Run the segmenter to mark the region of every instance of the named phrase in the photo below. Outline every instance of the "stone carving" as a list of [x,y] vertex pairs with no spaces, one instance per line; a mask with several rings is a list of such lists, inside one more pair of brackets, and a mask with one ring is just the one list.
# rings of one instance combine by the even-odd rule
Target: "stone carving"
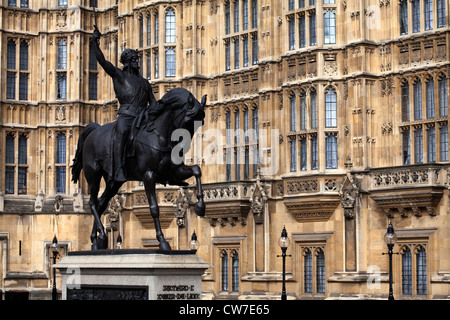
[[185,227],[185,217],[188,206],[192,196],[192,191],[183,188],[178,191],[175,213],[176,222],[179,228]]
[[126,195],[122,194],[116,194],[110,201],[107,208],[106,213],[108,218],[109,226],[112,230],[118,230],[121,213],[124,207],[124,203],[126,198]]
[[409,47],[406,43],[406,45],[399,45],[399,67],[406,67],[409,63]]
[[55,198],[54,207],[56,213],[63,211],[63,197],[61,195],[57,195]]
[[56,121],[65,121],[66,119],[66,107],[63,105],[59,105],[55,107],[55,117]]
[[392,172],[382,173],[378,173],[373,176],[373,181],[374,187],[382,187],[400,185],[423,184],[428,183],[429,177],[429,171],[425,169],[422,170],[419,169],[415,170],[400,170]]
[[216,188],[209,188],[205,187],[203,191],[204,193],[204,200],[214,200],[230,198],[237,198],[238,194],[238,188],[235,184],[230,186],[220,186]]
[[436,46],[437,44],[436,51],[436,61],[439,62],[445,61],[447,58],[447,53],[446,38],[438,38],[440,39],[436,39]]
[[382,131],[382,133],[383,135],[392,133],[393,127],[392,128],[392,123],[390,122],[386,122],[381,125]]
[[357,213],[357,209],[358,205],[357,203],[359,195],[359,186],[360,182],[352,175],[348,173],[346,178],[343,183],[342,187],[339,193],[341,200],[341,204],[344,211],[344,217],[347,219],[354,219]]
[[388,78],[384,80],[380,80],[381,86],[381,95],[384,96],[388,96],[392,94],[392,90],[394,87],[392,78]]
[[330,76],[338,75],[337,74],[337,62],[335,61],[325,61],[324,68],[324,74]]
[[286,188],[285,189],[286,194],[310,193],[317,192],[318,192],[318,183],[317,179],[312,179],[314,180],[287,180],[285,183]]
[[56,25],[57,29],[61,29],[66,27],[66,12],[64,11],[60,11],[56,13]]
[[253,215],[256,224],[260,224],[264,223],[264,216],[265,208],[268,198],[265,188],[264,184],[262,182],[261,183],[259,169],[256,174],[256,184],[255,189],[252,195],[249,199],[251,203],[250,207],[250,211]]

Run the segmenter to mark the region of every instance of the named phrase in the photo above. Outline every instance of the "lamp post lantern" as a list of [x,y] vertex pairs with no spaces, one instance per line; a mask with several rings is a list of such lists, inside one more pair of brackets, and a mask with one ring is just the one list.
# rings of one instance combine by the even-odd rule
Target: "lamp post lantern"
[[[56,236],[57,235],[55,235],[52,242],[51,249],[51,250],[53,254],[53,265],[57,264],[56,263],[56,259],[58,254],[58,242]],[[56,278],[56,269],[54,269],[53,272],[53,279],[52,296],[52,300],[57,300]]]
[[119,234],[116,241],[116,247],[117,249],[121,249],[122,247],[123,241],[122,243],[122,238],[120,234],[119,232]]
[[[388,247],[389,263],[389,293],[388,300],[394,300],[392,284],[392,255],[395,254],[399,254],[397,253],[393,253],[393,248],[397,240],[397,236],[394,231],[393,225],[392,224],[390,220],[389,223],[386,234],[384,236],[384,240]],[[384,255],[387,253],[381,253]]]
[[197,240],[197,236],[195,232],[195,230],[194,230],[189,243],[189,248],[192,250],[197,250],[199,246],[199,241]]
[[[278,243],[282,251],[283,264],[282,279],[282,289],[281,300],[287,300],[285,280],[285,274],[286,276],[285,267],[286,256],[286,251],[290,244],[290,240],[287,234],[285,227],[284,226],[281,235],[280,239],[279,237]],[[280,257],[279,254],[278,257]]]

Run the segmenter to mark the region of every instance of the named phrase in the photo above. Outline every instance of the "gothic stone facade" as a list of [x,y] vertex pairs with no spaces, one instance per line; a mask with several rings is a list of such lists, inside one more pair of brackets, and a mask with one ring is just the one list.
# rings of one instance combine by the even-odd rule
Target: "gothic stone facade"
[[[141,73],[150,81],[157,99],[173,87],[186,87],[197,97],[209,95],[205,123],[185,161],[202,165],[207,216],[198,218],[191,207],[196,200],[195,187],[158,186],[158,195],[165,234],[174,249],[186,249],[194,229],[201,244],[197,253],[213,266],[203,276],[204,298],[280,298],[282,261],[277,241],[284,225],[292,242],[287,251],[287,290],[289,299],[387,298],[388,288],[388,260],[383,237],[390,219],[398,236],[393,263],[394,297],[401,299],[438,299],[450,297],[450,232],[449,205],[450,171],[448,156],[449,45],[449,0],[370,0],[366,1],[326,0],[132,0],[128,1],[100,0],[97,5],[97,24],[103,35],[100,43],[107,59],[120,67],[118,58],[123,48],[137,48],[141,58]],[[59,240],[61,256],[72,250],[88,250],[93,219],[87,205],[87,186],[84,181],[76,185],[70,182],[70,166],[81,130],[90,122],[107,123],[115,119],[118,106],[110,80],[89,53],[94,21],[90,0],[65,0],[40,1],[2,0],[0,7],[1,88],[0,105],[0,235],[1,245],[0,286],[3,298],[26,297],[33,299],[48,298],[51,290],[51,240],[55,234]],[[119,232],[125,248],[155,248],[157,243],[143,187],[137,182],[128,182],[103,217],[113,247]]]

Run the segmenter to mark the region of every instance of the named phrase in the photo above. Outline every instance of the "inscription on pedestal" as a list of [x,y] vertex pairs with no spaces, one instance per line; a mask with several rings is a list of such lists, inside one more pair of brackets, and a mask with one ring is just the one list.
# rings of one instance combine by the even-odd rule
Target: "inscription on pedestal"
[[163,285],[161,292],[156,294],[157,296],[157,300],[195,300],[200,299],[200,294],[195,292],[195,285]]

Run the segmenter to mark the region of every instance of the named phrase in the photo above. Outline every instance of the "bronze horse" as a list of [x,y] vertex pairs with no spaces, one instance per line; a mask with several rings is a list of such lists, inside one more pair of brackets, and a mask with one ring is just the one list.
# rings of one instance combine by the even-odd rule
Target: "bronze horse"
[[[132,133],[133,139],[127,146],[127,157],[124,162],[127,181],[143,181],[155,227],[156,235],[161,250],[171,250],[170,246],[164,237],[159,220],[159,210],[155,190],[156,183],[179,185],[188,185],[183,181],[195,175],[197,186],[197,202],[194,207],[196,214],[204,217],[205,211],[201,181],[201,171],[198,165],[188,166],[181,161],[174,161],[174,157],[182,157],[187,152],[187,148],[183,148],[181,153],[175,154],[171,149],[183,140],[172,141],[172,133],[178,129],[183,129],[185,134],[181,137],[192,137],[199,124],[203,124],[205,114],[206,94],[202,99],[201,104],[187,89],[177,88],[170,91],[157,102],[158,115],[152,115],[149,108],[141,113],[139,128]],[[124,182],[115,180],[110,168],[114,122],[101,126],[96,123],[89,123],[81,133],[78,142],[77,149],[72,168],[72,180],[77,183],[82,169],[88,185],[90,197],[89,203],[91,211],[94,217],[94,223],[91,235],[92,250],[108,248],[108,241],[100,217],[107,207],[110,200],[119,190]],[[102,177],[107,185],[102,195],[98,198],[100,184]]]

